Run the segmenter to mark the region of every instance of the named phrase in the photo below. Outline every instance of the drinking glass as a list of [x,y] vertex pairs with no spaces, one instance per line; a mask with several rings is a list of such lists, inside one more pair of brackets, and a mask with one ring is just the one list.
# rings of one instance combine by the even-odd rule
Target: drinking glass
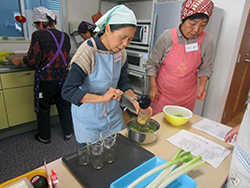
[[94,137],[89,138],[87,142],[87,146],[88,146],[90,152],[90,156],[92,167],[95,169],[101,169],[104,165],[104,152],[103,141],[98,136],[94,136]]
[[90,153],[89,149],[85,143],[85,145],[78,143],[77,144],[77,151],[78,163],[81,165],[85,165],[89,164],[90,160]]
[[100,136],[103,141],[104,147],[104,160],[109,163],[111,163],[115,161],[116,159],[116,138],[117,134],[113,131],[111,130],[106,130],[101,132]]

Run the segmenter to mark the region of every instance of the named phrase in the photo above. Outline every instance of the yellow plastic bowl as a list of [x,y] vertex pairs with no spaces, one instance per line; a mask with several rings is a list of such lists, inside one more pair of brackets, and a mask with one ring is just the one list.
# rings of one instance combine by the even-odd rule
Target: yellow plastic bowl
[[[171,124],[175,126],[179,126],[183,125],[188,122],[188,121],[193,115],[192,111],[184,107],[171,105],[168,105],[163,108],[163,111],[165,115],[166,120]],[[184,117],[177,117],[179,116],[183,115],[182,116]]]

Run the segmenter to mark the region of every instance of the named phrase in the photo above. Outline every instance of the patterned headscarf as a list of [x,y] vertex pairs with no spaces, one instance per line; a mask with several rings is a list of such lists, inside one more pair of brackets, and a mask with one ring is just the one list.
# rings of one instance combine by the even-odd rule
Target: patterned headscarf
[[212,14],[213,6],[214,8],[214,3],[210,0],[187,0],[182,3],[181,17],[181,21],[185,18],[193,14],[199,13],[203,13],[209,16],[209,18]]
[[92,24],[88,22],[83,21],[79,24],[78,28],[78,32],[81,33],[86,33],[88,31],[92,32],[92,34],[95,28],[96,27]]

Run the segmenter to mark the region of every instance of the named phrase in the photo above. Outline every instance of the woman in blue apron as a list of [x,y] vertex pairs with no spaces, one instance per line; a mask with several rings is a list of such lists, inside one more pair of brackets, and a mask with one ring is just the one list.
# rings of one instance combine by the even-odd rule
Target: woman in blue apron
[[[125,128],[125,126],[119,101],[123,92],[128,95],[137,98],[129,82],[129,79],[127,75],[127,61],[125,48],[131,41],[136,30],[136,19],[134,13],[124,5],[117,5],[105,14],[95,23],[97,27],[96,30],[100,31],[97,36],[86,41],[80,46],[71,61],[71,68],[62,91],[63,98],[73,103],[72,108],[72,114],[75,134],[77,142],[82,143],[86,143],[88,139],[93,136],[99,136],[101,131],[106,130],[113,130],[117,132]],[[135,101],[131,101],[134,105],[138,113],[139,110],[139,104]]]
[[34,93],[34,108],[37,115],[38,129],[38,134],[35,135],[35,139],[43,143],[48,144],[50,143],[51,132],[50,125],[50,108],[52,104],[56,104],[62,129],[64,136],[64,140],[69,140],[73,133],[73,126],[71,112],[71,104],[63,99],[61,95],[61,90],[68,71],[67,67],[68,67],[70,47],[70,41],[69,36],[65,33],[55,29],[54,24],[56,24],[56,17],[54,13],[44,7],[34,8],[33,18],[34,26],[38,30],[33,33],[30,47],[27,56],[22,59],[18,58],[13,59],[12,64],[18,65],[23,63],[28,66],[36,68],[35,74]]
[[227,180],[223,186],[223,188],[243,188],[250,187],[250,143],[249,139],[250,127],[250,101],[248,101],[247,107],[245,111],[243,119],[240,125],[239,125],[235,127],[227,134],[225,138],[225,142],[231,142],[233,138],[235,138],[236,144],[235,144],[230,168],[229,173]]

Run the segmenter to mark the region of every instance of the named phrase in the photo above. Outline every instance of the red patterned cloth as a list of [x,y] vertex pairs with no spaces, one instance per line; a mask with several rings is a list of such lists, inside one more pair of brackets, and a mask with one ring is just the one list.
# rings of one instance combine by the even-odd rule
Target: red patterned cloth
[[187,17],[193,14],[198,13],[203,13],[209,16],[209,18],[212,14],[212,12],[214,5],[214,3],[210,0],[185,0],[182,5],[181,16],[181,20],[182,20]]

